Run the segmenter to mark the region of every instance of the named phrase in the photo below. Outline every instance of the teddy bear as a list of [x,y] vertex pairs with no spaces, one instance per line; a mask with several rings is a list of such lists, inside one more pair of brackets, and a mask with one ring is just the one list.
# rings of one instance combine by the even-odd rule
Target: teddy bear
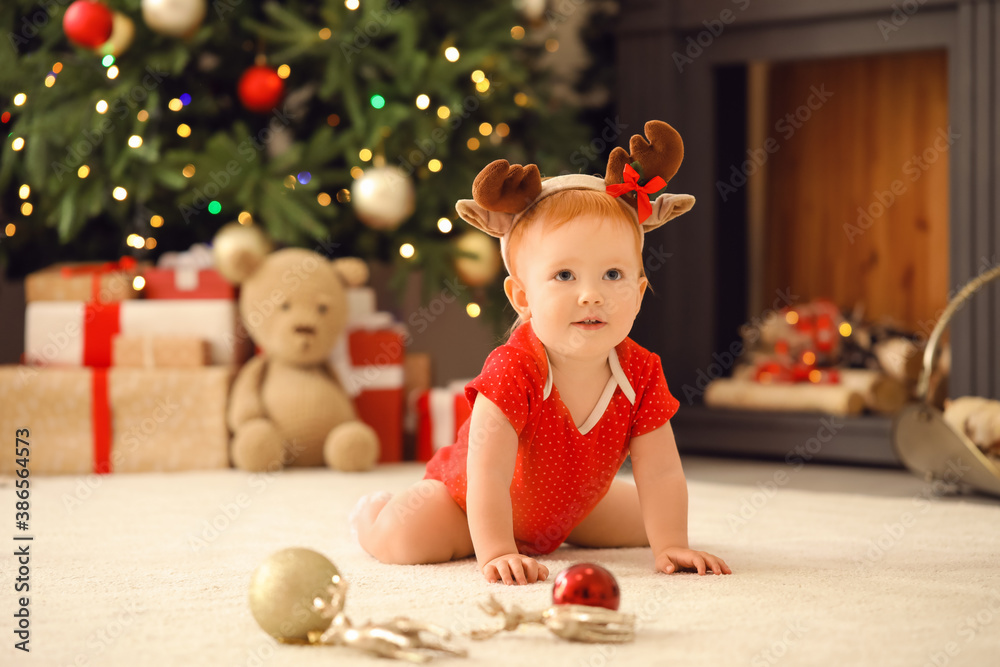
[[239,311],[246,330],[261,351],[241,368],[232,385],[226,419],[233,434],[230,455],[235,468],[248,471],[272,471],[287,466],[326,466],[339,471],[363,471],[374,467],[381,449],[375,430],[358,420],[352,402],[328,360],[347,323],[347,287],[362,285],[368,280],[367,264],[356,258],[330,260],[311,250],[293,247],[272,252],[268,238],[256,227],[236,224],[222,228],[212,244],[218,271],[229,281],[240,286]]

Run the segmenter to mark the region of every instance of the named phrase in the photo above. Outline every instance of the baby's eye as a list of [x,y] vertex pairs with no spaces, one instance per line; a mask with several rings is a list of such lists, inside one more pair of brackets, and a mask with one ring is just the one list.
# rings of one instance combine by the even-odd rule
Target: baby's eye
[[621,271],[617,269],[609,269],[605,274],[605,278],[609,280],[615,281],[623,279],[623,275]]
[[573,275],[571,271],[567,270],[560,270],[555,276],[556,281],[568,281],[573,279]]

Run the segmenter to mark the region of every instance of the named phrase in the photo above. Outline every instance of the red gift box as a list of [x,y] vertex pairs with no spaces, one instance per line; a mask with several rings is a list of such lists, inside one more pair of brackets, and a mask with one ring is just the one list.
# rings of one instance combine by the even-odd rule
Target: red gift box
[[404,400],[403,363],[405,355],[404,332],[401,327],[392,324],[389,313],[379,313],[380,317],[366,318],[353,323],[347,341],[352,369],[346,379],[347,389],[354,399],[354,403],[359,419],[373,428],[379,437],[381,446],[380,463],[399,462],[403,457],[402,435]]
[[458,430],[471,414],[471,408],[465,394],[465,386],[470,380],[459,380],[451,383],[445,388],[433,388],[423,393],[417,400],[417,417],[418,421],[417,432],[416,457],[418,461],[429,461],[438,449],[456,442]]
[[148,269],[143,274],[145,284],[142,291],[145,298],[150,299],[235,299],[236,288],[227,281],[214,269],[196,269],[195,268],[162,268]]

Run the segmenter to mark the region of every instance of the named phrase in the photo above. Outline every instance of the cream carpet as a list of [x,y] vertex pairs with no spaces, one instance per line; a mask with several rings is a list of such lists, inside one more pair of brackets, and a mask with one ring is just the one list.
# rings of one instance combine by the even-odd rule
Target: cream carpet
[[[579,560],[600,562],[617,575],[623,594],[622,609],[638,615],[641,627],[633,644],[601,646],[567,643],[536,627],[468,645],[469,659],[436,658],[436,664],[604,666],[763,665],[1000,665],[1000,503],[985,499],[928,499],[929,489],[903,472],[810,467],[800,473],[784,465],[699,459],[688,466],[692,544],[723,556],[735,571],[729,577],[654,574],[649,550],[559,550],[545,561],[553,573]],[[0,563],[1,664],[66,665],[297,665],[392,664],[342,648],[278,646],[255,625],[246,601],[250,573],[269,553],[288,546],[308,546],[332,558],[349,580],[348,615],[358,622],[403,614],[460,631],[492,622],[475,605],[492,591],[505,603],[543,609],[549,601],[550,584],[508,588],[483,581],[472,560],[432,566],[385,566],[368,557],[351,539],[346,518],[357,496],[376,489],[399,490],[421,476],[423,467],[409,463],[353,476],[318,470],[263,476],[230,471],[167,475],[117,475],[98,478],[32,478],[31,543],[12,541],[15,498],[11,479],[2,480],[0,503],[9,525]],[[30,655],[13,649],[17,566],[11,553],[22,544],[30,544]],[[837,487],[867,486],[871,493],[837,492]]]

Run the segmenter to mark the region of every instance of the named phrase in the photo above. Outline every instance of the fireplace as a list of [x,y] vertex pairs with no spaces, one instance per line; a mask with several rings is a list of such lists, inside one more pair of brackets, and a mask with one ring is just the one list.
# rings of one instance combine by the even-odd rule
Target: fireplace
[[[623,2],[619,32],[619,106],[627,134],[639,132],[645,118],[664,118],[676,126],[685,140],[686,160],[670,189],[696,195],[696,209],[647,241],[659,260],[649,273],[654,292],[637,321],[633,337],[662,356],[668,381],[683,407],[673,422],[681,450],[885,465],[898,465],[891,443],[891,418],[880,416],[832,419],[817,414],[763,413],[711,410],[700,403],[707,378],[731,371],[740,326],[793,300],[829,295],[843,302],[862,300],[874,315],[890,316],[927,335],[953,291],[1000,259],[1000,239],[992,213],[1000,208],[1000,195],[991,191],[1000,174],[1000,135],[994,128],[1000,104],[1000,69],[994,47],[1000,27],[999,3],[937,0],[909,3],[860,0],[838,3],[728,0]],[[1000,397],[1000,357],[994,343],[1000,331],[1000,290],[990,286],[957,315],[952,324],[950,394]],[[861,138],[844,136],[844,127],[854,127]]]

